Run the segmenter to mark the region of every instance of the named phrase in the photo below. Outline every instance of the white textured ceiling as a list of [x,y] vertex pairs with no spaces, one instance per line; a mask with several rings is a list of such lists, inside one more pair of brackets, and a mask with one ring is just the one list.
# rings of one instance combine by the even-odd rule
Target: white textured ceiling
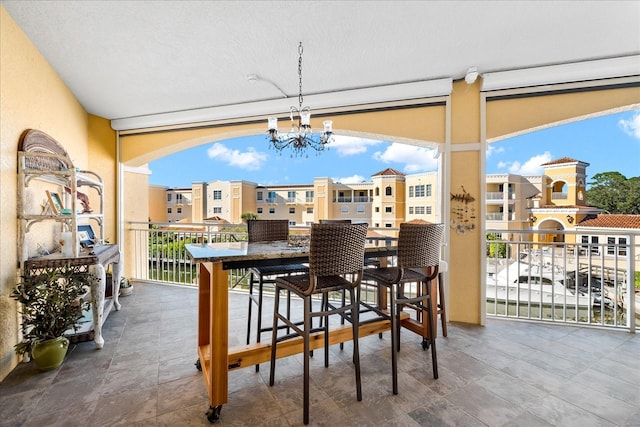
[[[89,113],[110,119],[117,119],[282,98],[286,95],[298,99],[297,59],[299,41],[304,43],[303,86],[305,94],[328,93],[345,90],[445,78],[461,79],[470,66],[476,66],[481,73],[634,55],[640,54],[640,1],[291,1],[26,1],[1,1],[4,7],[53,67]],[[261,78],[252,84],[246,77],[253,73]]]

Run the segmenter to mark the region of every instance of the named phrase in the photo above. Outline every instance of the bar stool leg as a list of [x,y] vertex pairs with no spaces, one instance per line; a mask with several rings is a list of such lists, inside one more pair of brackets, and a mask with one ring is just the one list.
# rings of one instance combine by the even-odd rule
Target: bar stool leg
[[444,285],[444,277],[443,273],[438,273],[438,291],[437,302],[438,314],[440,314],[443,334],[443,337],[447,337],[447,322],[445,302]]

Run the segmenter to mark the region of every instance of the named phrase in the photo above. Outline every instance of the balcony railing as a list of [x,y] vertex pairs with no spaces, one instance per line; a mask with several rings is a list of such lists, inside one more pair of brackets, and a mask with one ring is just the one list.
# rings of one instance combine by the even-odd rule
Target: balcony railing
[[568,195],[568,193],[564,192],[553,192],[552,195],[552,200],[558,200],[567,199]]
[[486,200],[503,200],[504,198],[504,192],[487,192],[486,195]]
[[[580,236],[568,231],[546,230],[547,235],[552,234],[565,242],[541,243],[532,241],[541,231],[522,231],[486,230],[494,239],[486,241],[486,278],[481,282],[485,284],[486,312],[488,316],[503,317],[549,322],[634,330],[638,319],[640,294],[635,293],[636,288],[640,293],[640,233],[601,233],[600,244],[588,244],[580,242]],[[134,243],[134,252],[125,262],[135,264],[133,279],[197,286],[198,280],[198,269],[185,252],[183,244],[197,242],[222,242],[246,240],[246,231],[242,229],[234,232],[219,232],[215,226],[204,224],[183,224],[174,228],[175,224],[134,222],[129,224],[129,237]],[[248,277],[245,270],[230,270],[228,287],[246,290]],[[614,240],[625,242],[613,244],[605,238],[613,235],[625,238]],[[376,292],[368,292],[367,298],[370,303]],[[590,237],[599,234],[589,231]],[[453,294],[451,298],[463,297]]]
[[[640,313],[636,300],[640,295],[640,282],[638,237],[640,233],[618,233],[607,231],[606,236],[618,235],[624,243],[585,244],[580,242],[580,237],[575,231],[546,230],[547,235],[554,234],[556,242],[534,242],[540,231],[506,232],[502,230],[487,230],[488,236],[486,243],[487,264],[486,291],[487,315],[492,316],[635,330],[637,317]],[[606,242],[605,234],[589,231],[590,236],[601,234]]]

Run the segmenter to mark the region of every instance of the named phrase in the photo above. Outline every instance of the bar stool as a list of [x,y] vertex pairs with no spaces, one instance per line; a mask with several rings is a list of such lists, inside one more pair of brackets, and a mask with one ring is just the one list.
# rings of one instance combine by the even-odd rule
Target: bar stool
[[[257,313],[256,342],[261,342],[261,334],[264,332],[271,332],[272,326],[262,327],[262,320],[263,294],[265,284],[275,286],[275,278],[281,275],[297,274],[308,271],[308,267],[303,264],[285,264],[281,265],[256,267],[250,269],[249,292],[249,300],[246,343],[250,344],[252,316],[252,306],[257,304]],[[289,234],[289,227],[288,220],[249,220],[247,223],[248,239],[249,243],[277,241],[287,241]],[[257,297],[254,294],[254,287],[256,277],[258,286]],[[256,365],[256,372],[259,372],[259,365]]]
[[[297,336],[303,336],[304,355],[303,416],[304,424],[308,424],[310,395],[309,386],[310,356],[310,332],[324,331],[325,367],[328,367],[329,328],[328,321],[329,315],[340,315],[352,324],[353,344],[353,361],[355,368],[357,401],[362,400],[359,346],[359,285],[362,279],[364,260],[364,252],[367,224],[354,224],[335,223],[331,224],[312,224],[309,260],[309,272],[298,275],[281,276],[276,279],[276,288],[273,321],[270,374],[269,385],[274,386],[277,345],[287,339]],[[304,300],[304,320],[301,328],[292,320],[290,315],[284,315],[279,312],[280,291],[287,290]],[[313,295],[349,291],[349,303],[336,306],[322,304],[319,311],[313,311],[311,299]],[[281,321],[295,332],[278,338],[278,324]],[[323,327],[312,329],[312,320],[315,316],[324,319]]]
[[[441,224],[417,223],[401,223],[398,240],[397,266],[369,269],[364,269],[364,279],[375,282],[378,286],[388,288],[390,297],[389,312],[384,311],[383,308],[364,304],[379,315],[390,320],[391,324],[392,370],[392,382],[393,394],[398,394],[397,365],[397,354],[400,349],[400,311],[405,307],[415,309],[424,327],[412,329],[414,332],[421,331],[423,339],[422,345],[425,350],[430,346],[431,350],[433,373],[434,379],[438,378],[434,315],[437,309],[431,299],[430,290],[431,281],[437,278],[440,256],[440,249],[445,227]],[[405,286],[411,283],[419,284],[414,296],[410,296],[405,293]]]

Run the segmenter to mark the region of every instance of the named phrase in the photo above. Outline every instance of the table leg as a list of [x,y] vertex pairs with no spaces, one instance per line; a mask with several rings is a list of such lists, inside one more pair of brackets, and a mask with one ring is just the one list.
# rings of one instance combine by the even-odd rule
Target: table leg
[[95,277],[91,282],[91,302],[93,318],[94,332],[94,341],[98,349],[102,348],[104,344],[104,340],[101,334],[101,331],[103,320],[106,274],[104,266],[100,264],[97,264],[89,266],[89,272]]
[[198,331],[198,339],[200,363],[208,390],[210,407],[214,409],[207,414],[209,420],[219,418],[221,406],[228,401],[228,371],[229,367],[228,356],[228,275],[227,271],[222,269],[222,263],[200,263]]
[[[113,279],[112,287],[113,291],[112,298],[116,311],[120,310],[121,306],[119,302],[119,294],[120,282],[122,275],[122,268],[121,263],[117,262],[112,264],[112,281]],[[121,252],[119,258],[123,260]]]

